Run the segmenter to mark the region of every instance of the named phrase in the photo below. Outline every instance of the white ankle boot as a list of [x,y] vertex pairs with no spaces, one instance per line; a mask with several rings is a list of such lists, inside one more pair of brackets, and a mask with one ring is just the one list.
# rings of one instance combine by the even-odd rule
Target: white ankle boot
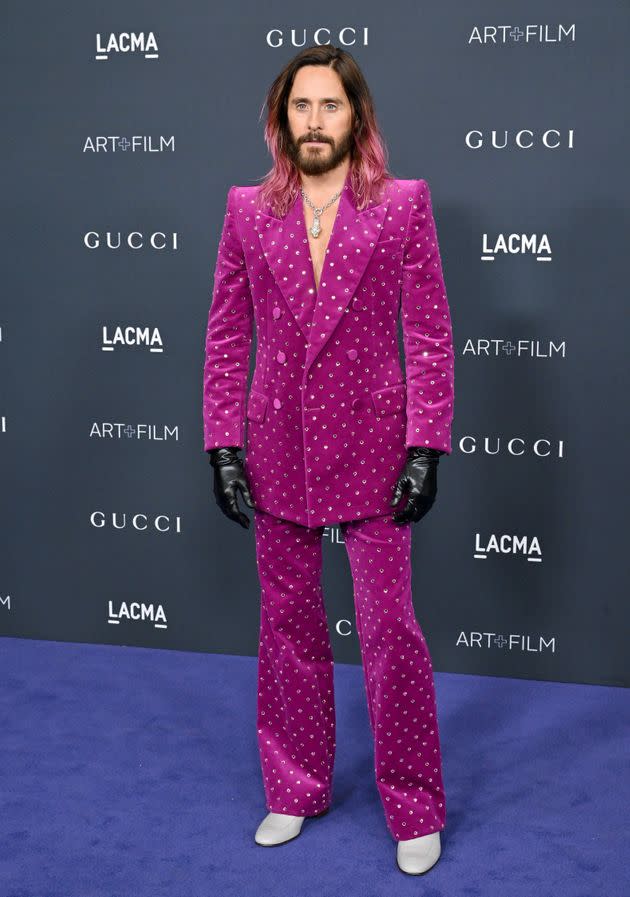
[[[305,818],[316,818],[270,812],[260,824],[255,834],[255,842],[262,846],[275,846],[291,840],[299,835]],[[316,816],[326,815],[327,809]]]
[[398,842],[397,847],[397,864],[401,871],[411,874],[421,874],[429,870],[439,859],[441,851],[440,831],[423,836]]

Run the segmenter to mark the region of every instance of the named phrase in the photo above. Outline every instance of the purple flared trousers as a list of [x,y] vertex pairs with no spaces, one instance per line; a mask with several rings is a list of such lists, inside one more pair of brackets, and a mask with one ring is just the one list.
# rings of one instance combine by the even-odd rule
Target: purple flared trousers
[[[332,652],[321,583],[323,527],[309,528],[255,509],[254,514],[257,565],[261,587],[261,608],[258,668],[257,731],[267,810],[308,817],[323,813],[331,804],[335,741],[335,712]],[[413,609],[411,587],[411,524],[395,524],[390,514],[340,523],[352,572],[356,621],[363,666],[369,719],[374,739],[374,767],[377,788],[383,805],[387,825],[395,840],[406,840],[444,829],[446,810],[433,673],[429,650]]]

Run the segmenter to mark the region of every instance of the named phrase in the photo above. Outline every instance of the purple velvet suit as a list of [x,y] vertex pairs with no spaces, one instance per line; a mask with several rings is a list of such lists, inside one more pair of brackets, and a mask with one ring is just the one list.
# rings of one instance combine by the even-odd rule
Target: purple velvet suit
[[[335,745],[335,717],[333,659],[322,592],[322,535],[325,525],[338,524],[345,541],[353,579],[357,635],[361,650],[370,726],[374,737],[374,773],[388,828],[396,841],[417,837],[444,829],[446,812],[433,673],[429,649],[414,613],[411,589],[411,524],[395,524],[389,503],[409,446],[427,446],[451,453],[454,377],[451,326],[428,184],[423,180],[391,181],[383,201],[357,212],[348,177],[340,199],[317,292],[300,194],[282,220],[254,207],[256,187],[232,187],[229,191],[208,322],[203,387],[204,448],[246,446],[244,465],[253,496],[257,562],[261,587],[257,730],[267,809],[293,815],[315,816],[331,806]],[[249,396],[246,392],[254,320],[257,334],[256,366]],[[399,357],[397,323],[401,309],[406,372],[403,376]]]
[[[232,187],[229,192],[207,329],[203,397],[204,449],[230,445],[247,447],[244,463],[256,508],[306,526],[319,526],[385,514],[409,446],[428,446],[450,453],[454,395],[454,359],[451,324],[428,183],[424,180],[392,180],[383,201],[357,212],[349,176],[342,191],[317,292],[300,194],[282,220],[254,207],[256,187]],[[254,320],[257,339],[256,363],[249,396],[246,392]],[[398,345],[397,322],[401,311],[406,374],[402,373]]]

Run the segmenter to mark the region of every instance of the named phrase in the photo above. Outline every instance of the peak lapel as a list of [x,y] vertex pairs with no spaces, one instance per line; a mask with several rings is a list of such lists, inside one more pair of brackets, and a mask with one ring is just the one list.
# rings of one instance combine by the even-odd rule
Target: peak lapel
[[321,274],[319,290],[316,290],[301,197],[299,193],[284,218],[277,218],[261,210],[256,211],[256,225],[262,250],[274,278],[308,343],[305,365],[305,369],[309,368],[331,335],[348,305],[373,254],[389,204],[389,199],[357,212],[349,175],[342,191]]
[[315,287],[305,224],[303,218],[301,197],[299,192],[294,202],[283,218],[277,218],[260,210],[256,212],[256,225],[262,250],[275,281],[282,293],[291,312],[307,340],[309,336],[309,326],[315,301]]
[[350,183],[347,178],[341,197],[323,266],[310,329],[310,337],[306,355],[305,370],[309,368],[333,332],[353,296],[371,258],[389,205],[389,199],[357,212]]

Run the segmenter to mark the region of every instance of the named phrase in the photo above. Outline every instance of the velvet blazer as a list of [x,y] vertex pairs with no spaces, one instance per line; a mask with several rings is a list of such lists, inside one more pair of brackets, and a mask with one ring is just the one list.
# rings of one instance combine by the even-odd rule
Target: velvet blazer
[[[206,336],[203,375],[203,425],[205,450],[224,445],[245,448],[244,463],[256,508],[310,527],[393,513],[389,503],[409,446],[428,446],[450,454],[454,398],[454,358],[451,321],[429,188],[426,180],[390,180],[382,200],[358,211],[348,175],[342,190],[317,290],[300,193],[282,219],[254,205],[258,186],[233,186],[229,189],[216,263]],[[256,333],[255,366],[249,392],[247,388],[254,324]],[[400,358],[398,322],[402,329],[404,359]]]

